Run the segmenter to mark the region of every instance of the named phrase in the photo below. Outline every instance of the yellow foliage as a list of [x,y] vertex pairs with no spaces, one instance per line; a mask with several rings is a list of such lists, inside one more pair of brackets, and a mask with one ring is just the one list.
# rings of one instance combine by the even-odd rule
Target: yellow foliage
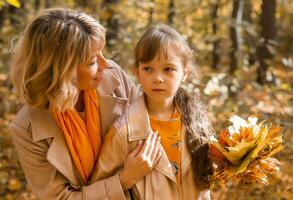
[[18,0],[6,0],[9,4],[15,7],[20,8],[21,4]]
[[[216,147],[229,162],[230,163],[225,163],[224,167],[217,169],[214,175],[214,181],[219,181],[222,185],[228,181],[235,181],[235,183],[259,183],[268,184],[268,179],[267,174],[279,171],[279,161],[271,156],[280,151],[284,148],[282,135],[281,133],[283,128],[269,124],[265,124],[265,122],[257,123],[257,116],[249,117],[247,121],[237,116],[233,116],[230,120],[232,124],[228,129],[225,134],[220,134],[219,139],[210,143]],[[221,156],[217,156],[217,159],[221,159]]]

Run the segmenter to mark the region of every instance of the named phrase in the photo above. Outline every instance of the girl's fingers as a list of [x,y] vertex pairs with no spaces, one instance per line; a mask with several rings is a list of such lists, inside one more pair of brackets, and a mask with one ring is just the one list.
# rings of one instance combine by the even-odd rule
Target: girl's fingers
[[128,156],[132,158],[134,157],[141,151],[143,144],[142,140],[140,140],[136,148],[130,153],[129,154]]

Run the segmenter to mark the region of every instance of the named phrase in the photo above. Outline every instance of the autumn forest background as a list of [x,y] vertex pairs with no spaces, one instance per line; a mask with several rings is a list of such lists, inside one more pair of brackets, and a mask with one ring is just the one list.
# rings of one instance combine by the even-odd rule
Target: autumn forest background
[[237,186],[229,184],[224,188],[213,187],[213,199],[220,200],[232,199],[244,200],[249,199],[288,200],[293,198],[293,95],[293,0],[139,0],[0,0],[0,200],[20,199],[18,200],[36,199],[27,185],[11,140],[7,128],[9,124],[21,106],[9,78],[9,63],[11,56],[11,45],[31,19],[42,9],[49,7],[66,7],[82,10],[98,19],[107,29],[107,45],[105,54],[118,63],[135,79],[132,74],[133,50],[138,39],[149,25],[159,23],[169,24],[176,28],[186,39],[195,52],[195,60],[201,76],[192,76],[185,85],[189,90],[200,91],[207,106],[216,133],[227,126],[227,121],[232,114],[236,114],[242,117],[247,117],[252,114],[256,114],[262,119],[266,119],[285,128],[283,132],[286,148],[276,156],[281,161],[281,171],[269,177],[270,185],[261,185]]

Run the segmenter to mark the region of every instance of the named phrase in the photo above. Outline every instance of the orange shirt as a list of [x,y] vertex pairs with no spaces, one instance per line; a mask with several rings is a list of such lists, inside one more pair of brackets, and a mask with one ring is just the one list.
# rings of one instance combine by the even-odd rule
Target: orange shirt
[[180,154],[181,144],[181,119],[180,114],[176,112],[177,113],[174,113],[169,121],[161,121],[150,117],[150,121],[153,131],[158,131],[160,136],[161,136],[161,143],[167,155],[172,166],[178,182],[180,183],[181,181],[181,171],[180,173],[181,165],[181,158]]

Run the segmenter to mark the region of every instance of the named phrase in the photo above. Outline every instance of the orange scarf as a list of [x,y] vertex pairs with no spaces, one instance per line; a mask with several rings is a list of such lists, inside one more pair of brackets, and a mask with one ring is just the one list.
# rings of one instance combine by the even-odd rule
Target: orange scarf
[[85,119],[84,121],[77,111],[73,109],[62,112],[52,111],[56,121],[63,132],[73,160],[76,167],[84,181],[86,183],[92,172],[101,147],[101,127],[98,94],[97,96],[96,90],[89,90],[84,92]]

